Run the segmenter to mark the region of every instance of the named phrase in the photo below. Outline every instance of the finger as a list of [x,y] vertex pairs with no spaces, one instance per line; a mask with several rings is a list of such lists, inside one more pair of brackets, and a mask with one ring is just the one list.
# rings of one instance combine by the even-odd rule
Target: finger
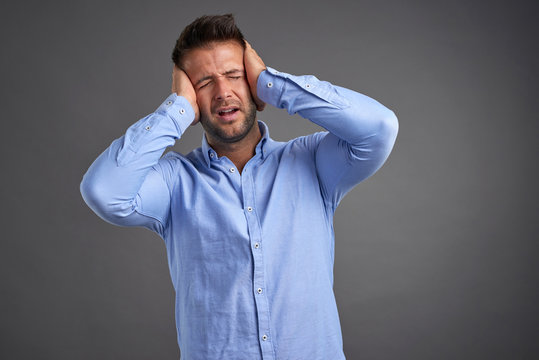
[[171,89],[174,94],[175,90],[175,66],[173,67],[172,76],[171,74],[172,78],[172,82]]
[[246,40],[245,44],[246,43],[245,55],[248,56],[253,56],[258,57],[258,54],[256,52],[248,42]]

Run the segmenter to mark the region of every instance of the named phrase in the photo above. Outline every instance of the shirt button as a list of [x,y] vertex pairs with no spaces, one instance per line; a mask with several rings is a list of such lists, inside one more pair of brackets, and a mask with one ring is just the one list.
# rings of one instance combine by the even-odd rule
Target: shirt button
[[250,212],[252,212],[253,208],[251,207],[247,207],[247,210]]
[[231,168],[229,169],[230,173],[234,173],[235,172],[235,168]]
[[257,291],[260,295],[261,294],[263,290],[261,289],[263,288],[258,288]]
[[254,246],[257,250],[258,249],[260,245],[259,244],[258,242],[254,244]]
[[212,152],[211,151],[209,155],[212,159],[214,157],[214,153]]
[[168,106],[170,106],[172,103],[172,101],[167,101],[166,104]]
[[179,112],[181,113],[179,114],[184,114],[185,113],[185,109],[181,108]]
[[306,84],[305,86],[306,88],[310,88],[312,86],[310,84]]
[[151,127],[149,125],[145,127],[145,130],[150,130]]
[[270,88],[274,85],[273,84],[272,82],[268,82],[267,85],[268,88]]
[[262,337],[262,340],[265,341],[268,339],[267,335],[264,334]]

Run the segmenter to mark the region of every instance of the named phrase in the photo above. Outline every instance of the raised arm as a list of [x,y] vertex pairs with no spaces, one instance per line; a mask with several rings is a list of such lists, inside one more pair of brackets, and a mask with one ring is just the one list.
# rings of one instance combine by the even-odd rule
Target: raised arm
[[[356,184],[375,173],[385,162],[394,144],[398,129],[398,120],[393,112],[375,100],[357,92],[322,81],[313,76],[295,76],[266,67],[253,49],[249,45],[245,54],[251,58],[245,61],[247,73],[251,72],[251,79],[257,79],[251,86],[253,97],[276,107],[286,109],[290,115],[296,113],[325,128],[329,133],[315,137],[318,141],[314,149],[317,172],[321,185],[324,198],[328,205],[335,208],[344,195]],[[246,64],[251,64],[248,70]]]
[[86,203],[95,213],[108,222],[122,226],[144,226],[161,234],[168,218],[170,204],[169,181],[172,170],[167,160],[160,158],[167,147],[173,145],[176,139],[180,138],[188,126],[198,121],[198,108],[196,104],[196,95],[187,75],[175,66],[173,72],[172,93],[155,112],[141,119],[131,126],[123,136],[115,140],[93,163],[84,176],[80,186],[81,193]]

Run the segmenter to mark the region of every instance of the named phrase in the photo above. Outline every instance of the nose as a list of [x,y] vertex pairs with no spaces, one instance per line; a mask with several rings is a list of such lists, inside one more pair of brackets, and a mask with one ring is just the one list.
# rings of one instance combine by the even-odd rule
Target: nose
[[232,97],[232,89],[229,82],[228,82],[226,78],[219,78],[216,80],[215,93],[215,99],[221,101],[226,99]]

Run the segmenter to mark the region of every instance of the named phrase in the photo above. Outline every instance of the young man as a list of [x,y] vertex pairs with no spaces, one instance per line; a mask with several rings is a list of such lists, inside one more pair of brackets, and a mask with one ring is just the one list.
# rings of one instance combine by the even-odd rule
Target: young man
[[[398,128],[395,114],[376,101],[356,92],[323,82],[312,76],[293,76],[267,67],[243,37],[231,15],[201,17],[184,29],[173,52],[174,67],[171,95],[151,114],[138,121],[97,158],[83,178],[81,192],[88,205],[102,218],[116,225],[146,227],[158,233],[165,241],[172,280],[176,293],[176,324],[182,359],[221,360],[286,359],[333,360],[344,359],[341,331],[333,289],[334,236],[332,223],[334,211],[346,192],[380,168],[392,149]],[[265,103],[296,113],[329,130],[280,143],[271,139],[266,124],[256,120],[256,110],[263,110]],[[201,122],[205,131],[202,146],[185,155],[172,152],[162,155],[166,148],[180,138],[188,126]]]

